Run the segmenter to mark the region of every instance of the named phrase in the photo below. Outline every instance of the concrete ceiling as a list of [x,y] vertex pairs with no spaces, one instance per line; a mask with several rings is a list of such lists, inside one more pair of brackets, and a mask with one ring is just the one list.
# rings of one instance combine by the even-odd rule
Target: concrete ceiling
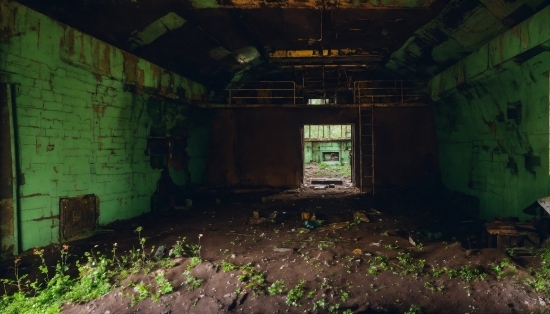
[[549,4],[550,0],[255,0],[17,0],[21,3],[120,48],[205,84],[234,80],[263,79],[288,79],[300,65],[358,65],[362,76],[396,76],[408,78],[429,78],[461,59],[486,42],[522,21]]

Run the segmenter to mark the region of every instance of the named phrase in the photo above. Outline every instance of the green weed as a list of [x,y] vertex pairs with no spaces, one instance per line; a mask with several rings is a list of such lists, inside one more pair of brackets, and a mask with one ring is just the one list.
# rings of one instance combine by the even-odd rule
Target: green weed
[[283,280],[277,280],[271,284],[272,285],[267,288],[268,293],[272,296],[275,295],[279,295],[283,294],[286,288]]
[[302,305],[298,302],[303,296],[305,292],[304,286],[306,282],[305,280],[300,280],[300,281],[293,289],[289,290],[287,294],[285,303],[290,306],[293,306],[298,307]]

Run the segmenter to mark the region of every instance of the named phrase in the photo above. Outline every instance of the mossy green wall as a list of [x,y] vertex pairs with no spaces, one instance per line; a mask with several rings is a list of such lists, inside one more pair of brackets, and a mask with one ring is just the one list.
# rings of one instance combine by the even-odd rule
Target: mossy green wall
[[59,200],[63,197],[73,197],[85,194],[96,194],[100,201],[99,224],[137,216],[150,210],[150,200],[160,176],[160,170],[152,168],[145,153],[147,137],[153,134],[179,132],[184,129],[189,141],[187,179],[175,176],[174,180],[182,185],[201,181],[204,172],[209,131],[208,115],[199,109],[190,107],[184,103],[200,98],[204,91],[203,86],[111,46],[16,3],[0,1],[0,78],[15,86],[16,128],[18,135],[18,152],[23,179],[20,183],[20,237],[22,250],[59,241]]
[[488,219],[498,216],[517,216],[527,218],[521,210],[539,198],[550,195],[549,150],[550,146],[549,127],[549,114],[550,26],[550,7],[485,45],[468,57],[432,79],[432,96],[436,102],[433,107],[433,113],[438,141],[440,167],[444,184],[451,189],[478,197],[480,202],[481,216]]

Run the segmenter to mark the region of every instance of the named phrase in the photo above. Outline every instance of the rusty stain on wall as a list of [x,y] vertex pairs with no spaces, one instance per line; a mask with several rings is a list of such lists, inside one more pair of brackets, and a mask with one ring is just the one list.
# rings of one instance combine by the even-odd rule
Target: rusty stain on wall
[[[15,19],[16,13],[12,14],[2,14],[0,20],[0,41],[11,38],[11,37],[15,36],[17,32],[15,28]],[[0,12],[10,12],[11,8],[8,2],[4,0],[0,0]]]

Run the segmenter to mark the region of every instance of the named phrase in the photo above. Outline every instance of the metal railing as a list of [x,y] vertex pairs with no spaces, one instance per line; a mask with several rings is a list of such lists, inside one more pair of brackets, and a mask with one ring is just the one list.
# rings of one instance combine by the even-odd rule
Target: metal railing
[[228,92],[228,103],[231,104],[290,104],[296,104],[297,98],[303,98],[296,95],[296,83],[292,81],[254,81],[252,82],[243,82],[231,83],[229,87],[224,90]]
[[392,80],[367,80],[365,81],[358,81],[354,82],[354,103],[357,104],[393,103],[400,103],[420,101],[426,97],[425,87],[426,89],[426,81],[414,81]]
[[412,103],[424,101],[427,96],[426,81],[383,80],[354,81],[353,87],[343,88],[338,88],[323,90],[321,95],[318,90],[307,89],[293,81],[255,81],[230,83],[226,88],[218,91],[211,100],[225,103],[231,105],[307,105],[310,98],[321,100],[324,105],[329,94],[334,103],[351,104],[373,104]]

